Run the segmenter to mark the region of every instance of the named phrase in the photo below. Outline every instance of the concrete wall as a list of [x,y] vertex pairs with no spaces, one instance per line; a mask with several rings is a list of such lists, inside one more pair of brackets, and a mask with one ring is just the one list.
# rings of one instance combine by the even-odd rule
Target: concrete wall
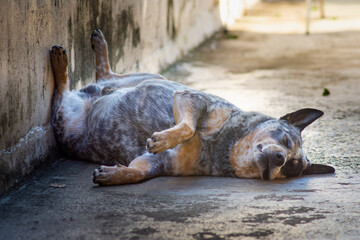
[[53,44],[63,45],[68,51],[70,59],[69,74],[73,90],[94,81],[94,58],[91,50],[89,36],[94,29],[99,28],[104,32],[108,42],[112,67],[114,72],[135,71],[143,71],[158,72],[185,54],[205,39],[221,28],[218,0],[124,0],[120,1],[92,0],[67,1],[63,0],[40,1],[34,0],[21,1],[7,0],[1,2],[0,15],[0,167],[0,194],[4,192],[24,175],[43,162],[56,146],[49,122],[51,113],[51,102],[54,84],[48,51]]

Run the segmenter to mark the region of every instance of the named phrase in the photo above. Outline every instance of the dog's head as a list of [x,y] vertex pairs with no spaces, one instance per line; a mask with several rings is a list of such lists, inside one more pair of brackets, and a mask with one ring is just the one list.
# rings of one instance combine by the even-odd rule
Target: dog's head
[[[260,177],[264,180],[272,180],[278,178],[283,178],[297,176],[304,174],[334,173],[335,169],[330,166],[319,164],[311,164],[307,157],[306,157],[302,148],[302,144],[301,133],[303,129],[323,115],[322,111],[314,109],[302,109],[288,114],[278,119],[269,120],[257,125],[255,129],[248,134],[240,141],[236,145],[232,152],[232,165],[236,173],[240,177]],[[234,149],[237,150],[235,154]]]

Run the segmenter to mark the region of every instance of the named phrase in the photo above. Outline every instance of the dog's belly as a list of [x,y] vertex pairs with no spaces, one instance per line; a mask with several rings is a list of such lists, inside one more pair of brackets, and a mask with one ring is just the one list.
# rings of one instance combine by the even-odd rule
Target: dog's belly
[[108,164],[114,164],[119,163],[127,165],[135,158],[145,153],[146,139],[150,137],[154,132],[158,132],[174,126],[173,109],[173,95],[176,90],[183,90],[187,88],[176,83],[165,81],[147,81],[134,88],[127,88],[119,89],[108,95],[103,96],[93,103],[90,108],[87,120],[87,129],[85,146],[86,151],[81,151],[86,155],[80,157],[85,159]]

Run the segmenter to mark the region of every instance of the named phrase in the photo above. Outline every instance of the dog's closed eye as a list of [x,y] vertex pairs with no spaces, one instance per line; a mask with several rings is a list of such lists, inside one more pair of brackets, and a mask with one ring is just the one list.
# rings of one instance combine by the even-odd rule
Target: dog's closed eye
[[281,144],[287,148],[289,149],[291,148],[291,144],[292,144],[289,138],[285,133],[283,136],[283,139],[281,140]]

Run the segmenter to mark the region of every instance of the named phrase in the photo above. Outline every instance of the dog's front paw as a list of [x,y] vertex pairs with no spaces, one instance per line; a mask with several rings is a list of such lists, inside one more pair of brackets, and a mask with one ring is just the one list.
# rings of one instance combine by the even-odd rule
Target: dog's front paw
[[165,132],[156,132],[150,137],[152,138],[148,138],[147,141],[146,147],[149,152],[154,154],[162,152],[173,147],[172,146],[170,139],[168,137],[168,133],[164,131]]
[[112,166],[102,166],[99,168],[94,170],[93,177],[93,181],[95,184],[99,184],[100,186],[105,185],[116,185],[132,183],[136,183],[141,181],[145,178],[146,174],[144,171],[139,170],[135,168],[132,168],[124,166],[119,164],[120,165]]

